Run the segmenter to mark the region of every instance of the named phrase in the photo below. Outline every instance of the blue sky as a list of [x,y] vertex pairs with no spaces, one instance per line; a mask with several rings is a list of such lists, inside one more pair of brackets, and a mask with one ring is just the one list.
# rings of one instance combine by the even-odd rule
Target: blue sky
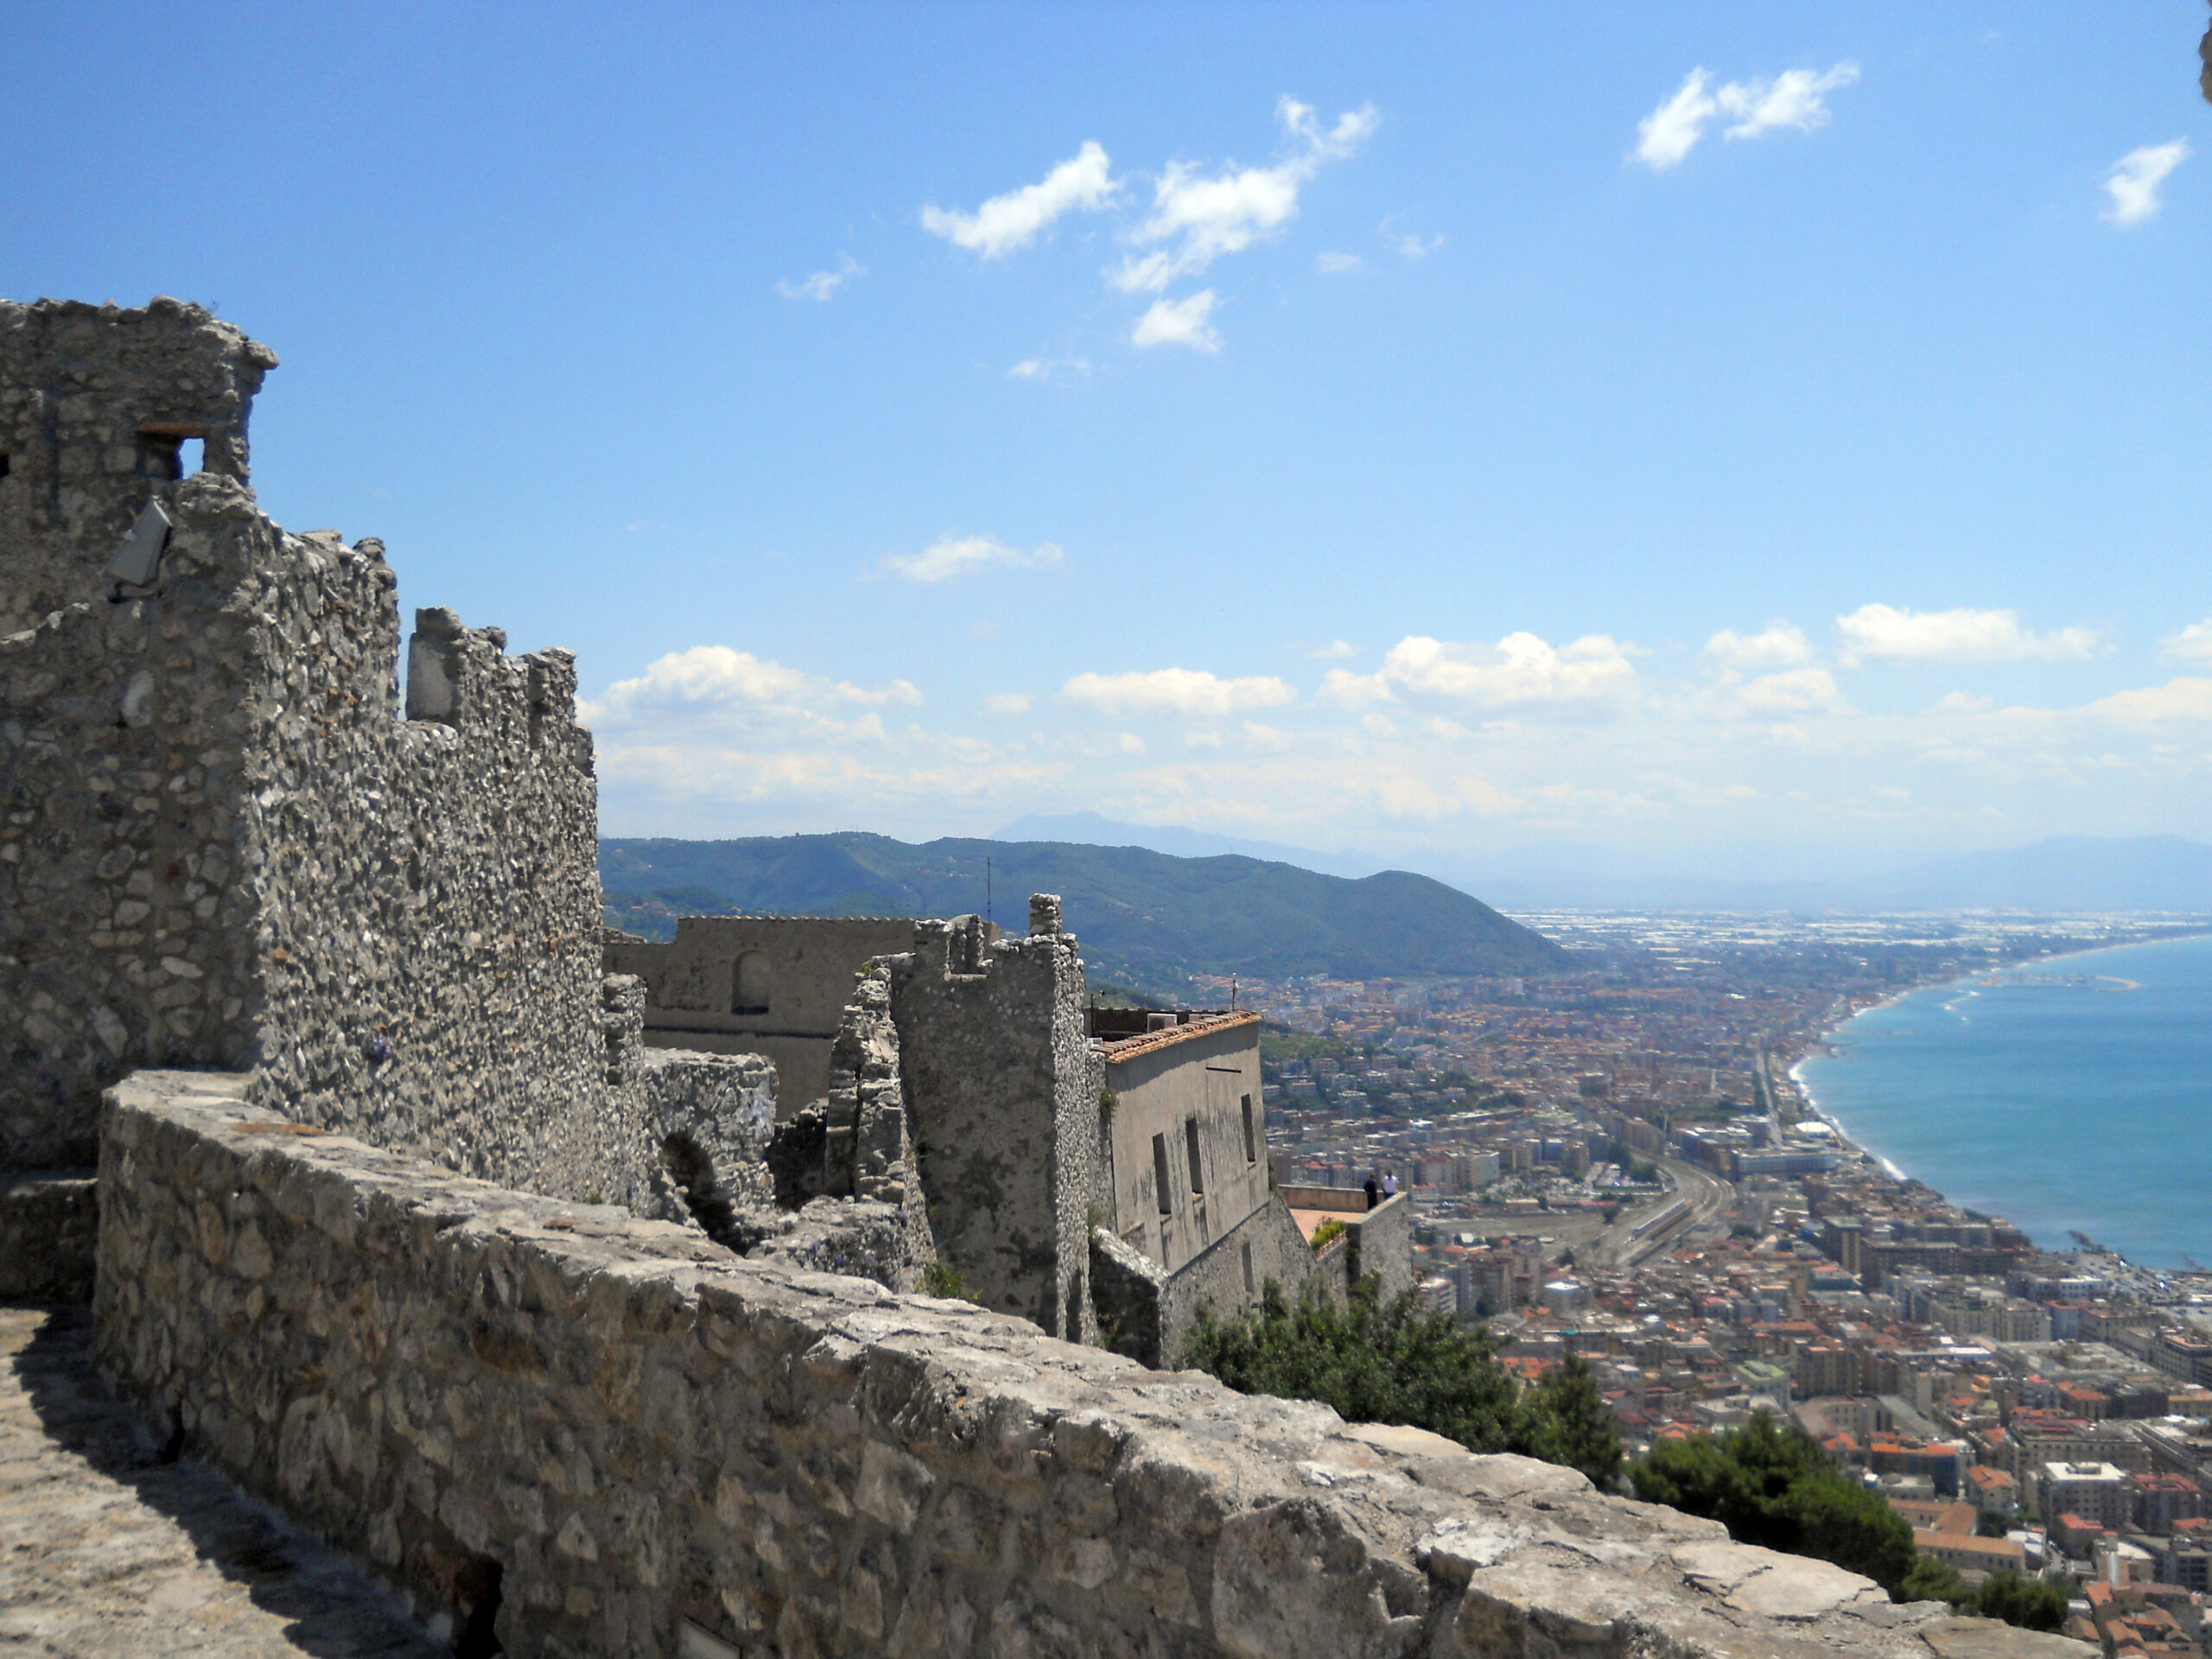
[[2196,0],[2126,5],[1955,5],[250,8],[76,6],[18,12],[0,68],[0,295],[209,302],[282,355],[255,412],[256,485],[280,522],[386,539],[404,598],[581,652],[609,832],[733,835],[860,827],[917,838],[1071,810],[1436,863],[1573,841],[1694,870],[1817,874],[2060,833],[2202,832],[2212,788],[2212,115],[2196,91]]

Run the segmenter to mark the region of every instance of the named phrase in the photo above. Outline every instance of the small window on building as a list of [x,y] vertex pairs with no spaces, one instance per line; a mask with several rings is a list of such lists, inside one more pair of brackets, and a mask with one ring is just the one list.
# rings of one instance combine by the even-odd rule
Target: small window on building
[[1248,1241],[1241,1246],[1243,1284],[1247,1295],[1255,1294],[1256,1290],[1251,1244]]
[[1152,1149],[1155,1181],[1156,1203],[1159,1214],[1165,1217],[1172,1213],[1171,1185],[1166,1144],[1164,1134],[1154,1134],[1152,1138]]
[[1248,1093],[1241,1096],[1241,1108],[1243,1145],[1248,1165],[1256,1162],[1256,1145],[1255,1117],[1251,1096]]
[[735,1014],[764,1014],[770,1011],[770,966],[767,954],[758,950],[744,951],[734,963],[731,1012]]
[[1185,1119],[1186,1142],[1189,1159],[1191,1190],[1194,1195],[1203,1195],[1205,1191],[1203,1177],[1198,1120],[1195,1115]]
[[187,438],[180,443],[178,462],[178,474],[180,478],[194,476],[205,470],[205,455],[206,442],[204,438]]

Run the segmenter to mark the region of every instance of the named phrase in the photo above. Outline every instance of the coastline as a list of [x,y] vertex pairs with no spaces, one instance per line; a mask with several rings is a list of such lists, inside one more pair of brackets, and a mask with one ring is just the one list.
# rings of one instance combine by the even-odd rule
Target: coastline
[[[1827,1124],[1838,1144],[1875,1163],[1897,1182],[1916,1184],[1948,1203],[1949,1196],[1899,1166],[1891,1156],[1858,1137],[1835,1116],[1834,1108],[1822,1105],[1803,1072],[1808,1062],[1819,1057],[1836,1058],[1835,1040],[1846,1027],[1862,1015],[1897,1006],[1911,997],[1930,990],[1972,992],[2039,965],[2120,950],[2212,938],[2212,927],[2142,938],[2100,944],[2022,958],[2018,963],[1944,979],[1933,978],[1847,1008],[1805,1039],[1801,1049],[1789,1058],[1784,1074],[1796,1090],[1804,1111]],[[2109,994],[2140,989],[2140,982],[2118,976],[2081,976],[2107,982],[2089,988]],[[2097,1243],[2094,1249],[2133,1268],[2138,1266],[2120,1249]]]

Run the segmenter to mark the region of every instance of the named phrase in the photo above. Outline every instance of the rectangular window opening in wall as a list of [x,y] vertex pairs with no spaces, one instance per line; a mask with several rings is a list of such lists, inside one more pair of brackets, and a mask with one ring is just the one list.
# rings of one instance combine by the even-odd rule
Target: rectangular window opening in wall
[[1166,1138],[1164,1134],[1154,1134],[1152,1138],[1152,1149],[1155,1180],[1156,1205],[1159,1214],[1164,1217],[1172,1214],[1172,1192]]
[[9,475],[10,465],[9,456],[4,453],[0,453],[0,479],[4,479]]
[[193,476],[205,470],[205,457],[206,442],[205,438],[189,437],[181,442],[179,451],[178,474],[180,478]]
[[1203,1196],[1205,1191],[1200,1147],[1199,1127],[1197,1116],[1192,1116],[1185,1118],[1185,1134],[1190,1167],[1190,1182],[1192,1193]]
[[1241,1096],[1241,1107],[1243,1147],[1248,1165],[1256,1162],[1256,1147],[1255,1117],[1251,1096],[1248,1093]]
[[1247,1241],[1241,1246],[1243,1276],[1245,1291],[1248,1295],[1255,1294],[1256,1290],[1251,1244]]

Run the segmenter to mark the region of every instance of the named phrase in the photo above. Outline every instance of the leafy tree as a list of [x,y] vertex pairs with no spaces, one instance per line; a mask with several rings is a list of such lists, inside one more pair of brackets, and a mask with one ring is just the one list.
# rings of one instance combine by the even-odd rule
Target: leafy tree
[[1600,1490],[1610,1490],[1621,1471],[1622,1452],[1617,1427],[1586,1361],[1579,1355],[1568,1355],[1559,1369],[1545,1375],[1523,1394],[1516,1408],[1513,1451],[1579,1469]]
[[2002,1513],[1993,1510],[1981,1510],[1978,1516],[1976,1524],[1976,1535],[1983,1538],[1996,1539],[2006,1536],[2009,1529],[2007,1519]]
[[1292,1304],[1272,1281],[1266,1286],[1260,1309],[1224,1322],[1203,1310],[1185,1344],[1181,1363],[1206,1370],[1240,1392],[1317,1400],[1333,1407],[1348,1421],[1408,1424],[1429,1429],[1483,1453],[1512,1449],[1519,1426],[1513,1382],[1496,1362],[1484,1332],[1464,1330],[1450,1315],[1426,1312],[1410,1291],[1384,1306],[1371,1278],[1355,1289],[1347,1308],[1317,1293]]
[[1922,1555],[1892,1593],[1897,1601],[1942,1600],[1961,1606],[1973,1595],[1956,1570],[1930,1556]]
[[1836,1473],[1813,1438],[1795,1423],[1781,1427],[1771,1414],[1762,1412],[1726,1437],[1693,1436],[1683,1441],[1663,1443],[1628,1469],[1637,1497],[1722,1521],[1738,1541],[1823,1559],[1873,1579],[1895,1595],[1918,1559],[1910,1525],[1878,1495]]
[[2009,1571],[1993,1573],[1974,1593],[1966,1610],[2030,1630],[2056,1632],[2062,1630],[2068,1614],[2069,1593],[2059,1586],[2043,1580],[2028,1580]]

